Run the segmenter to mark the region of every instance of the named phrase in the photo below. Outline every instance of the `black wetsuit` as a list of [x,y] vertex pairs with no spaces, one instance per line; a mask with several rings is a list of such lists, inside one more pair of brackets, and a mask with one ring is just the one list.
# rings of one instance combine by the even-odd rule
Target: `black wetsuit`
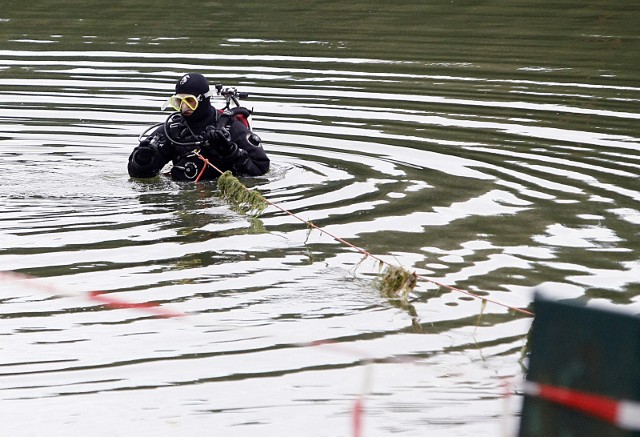
[[[175,113],[146,138],[134,149],[129,158],[128,171],[130,176],[138,178],[148,178],[156,176],[169,161],[173,161],[171,176],[177,180],[215,179],[221,174],[192,152],[200,149],[200,154],[221,171],[230,170],[235,176],[257,176],[265,174],[269,168],[270,161],[260,143],[260,138],[249,129],[246,119],[249,113],[245,108],[236,108],[231,111],[222,112],[215,109],[206,99],[190,116],[186,117],[179,113]],[[202,138],[213,129],[224,129],[230,134],[225,141],[225,147],[218,147],[215,141],[202,142]]]

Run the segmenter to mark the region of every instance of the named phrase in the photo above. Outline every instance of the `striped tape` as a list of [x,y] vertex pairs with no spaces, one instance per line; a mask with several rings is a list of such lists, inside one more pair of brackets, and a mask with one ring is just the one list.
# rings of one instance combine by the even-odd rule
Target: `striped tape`
[[602,420],[627,430],[640,430],[640,402],[627,400],[619,400],[602,395],[561,387],[527,381],[524,386],[524,393],[530,396],[537,397],[584,413]]
[[82,297],[113,309],[134,309],[150,313],[156,316],[168,318],[185,316],[187,314],[161,306],[157,303],[149,302],[138,303],[126,301],[115,297],[108,293],[100,291],[82,292],[75,292],[61,291],[52,285],[38,281],[35,277],[19,273],[8,271],[0,271],[0,282],[16,282],[31,289],[59,296],[70,297]]

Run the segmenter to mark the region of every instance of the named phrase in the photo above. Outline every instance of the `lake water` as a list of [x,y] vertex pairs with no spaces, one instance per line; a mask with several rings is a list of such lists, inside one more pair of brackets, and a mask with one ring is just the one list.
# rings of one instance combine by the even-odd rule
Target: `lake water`
[[[640,122],[640,2],[540,1],[272,2],[89,2],[11,1],[0,13],[0,234],[0,386],[2,431],[8,435],[176,436],[180,435],[443,436],[513,435],[522,399],[504,394],[524,376],[522,351],[532,318],[509,307],[531,311],[534,291],[541,288],[552,298],[621,308],[640,314]],[[159,109],[182,73],[190,71],[251,94],[244,104],[254,109],[253,124],[273,162],[269,174],[242,182],[259,190],[268,200],[385,260],[421,275],[408,307],[383,297],[373,284],[379,270],[375,261],[272,207],[253,219],[217,197],[215,183],[182,184],[163,177],[145,181],[129,179],[125,163],[141,132],[168,116]],[[179,318],[158,318],[146,308],[116,309],[90,297],[96,290],[122,302],[158,302],[163,309],[187,314]],[[495,301],[484,305],[466,291]],[[361,417],[353,413],[357,399],[363,404]]]

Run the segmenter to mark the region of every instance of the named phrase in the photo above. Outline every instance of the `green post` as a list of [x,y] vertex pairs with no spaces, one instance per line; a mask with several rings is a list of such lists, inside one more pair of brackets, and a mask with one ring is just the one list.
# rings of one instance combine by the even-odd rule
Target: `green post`
[[[535,316],[529,341],[530,351],[526,387],[546,387],[566,389],[599,396],[611,400],[640,401],[640,318],[630,314],[581,306],[575,303],[554,302],[535,297]],[[574,406],[568,407],[561,402],[545,400],[540,394],[525,394],[519,437],[581,437],[588,436],[605,437],[640,436],[640,432],[625,429],[602,418],[597,418],[595,413],[581,411]],[[596,403],[599,412],[606,411],[606,404]]]

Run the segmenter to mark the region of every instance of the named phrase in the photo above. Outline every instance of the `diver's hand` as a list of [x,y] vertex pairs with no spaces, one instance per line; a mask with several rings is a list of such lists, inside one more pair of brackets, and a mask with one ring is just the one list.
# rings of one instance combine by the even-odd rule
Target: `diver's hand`
[[157,152],[156,148],[148,144],[142,144],[134,150],[131,156],[131,161],[137,166],[142,168],[147,167],[151,165]]
[[204,138],[211,148],[217,152],[222,158],[230,158],[237,153],[238,149],[237,145],[231,141],[231,137],[229,131],[226,129],[217,129],[210,125],[205,131]]

